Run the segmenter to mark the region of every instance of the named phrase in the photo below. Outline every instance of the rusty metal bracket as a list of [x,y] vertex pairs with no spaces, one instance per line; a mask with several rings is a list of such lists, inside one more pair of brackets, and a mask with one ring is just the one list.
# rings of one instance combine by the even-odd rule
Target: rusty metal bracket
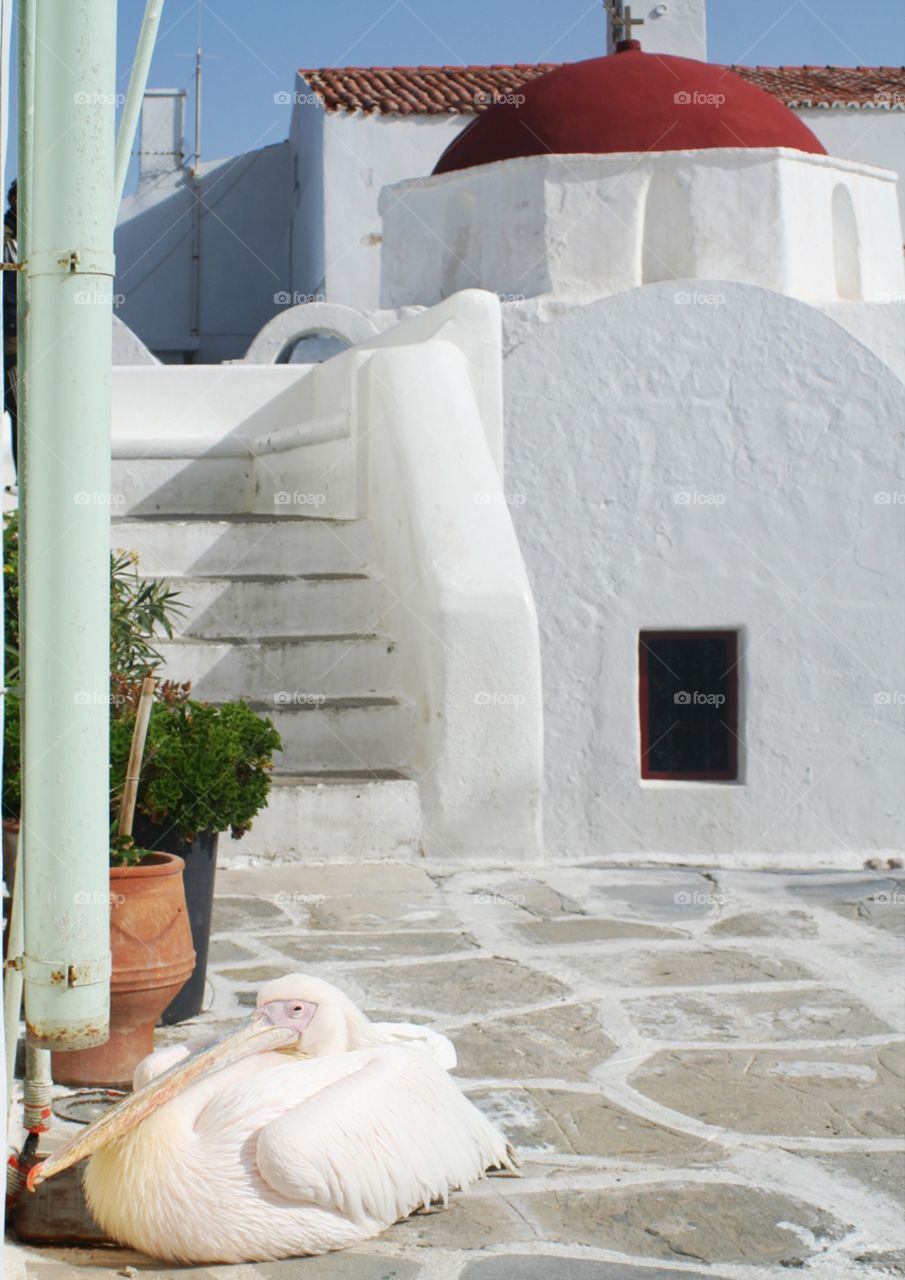
[[25,271],[27,266],[26,262],[4,262],[0,264],[0,271]]
[[91,986],[108,982],[112,969],[111,955],[108,951],[104,956],[93,960],[72,964],[65,961],[50,961],[40,960],[26,954],[23,958],[23,970],[26,983],[57,988],[70,988]]
[[45,275],[101,275],[113,277],[115,273],[115,258],[113,254],[90,249],[72,249],[68,250],[43,250],[32,253],[25,265],[30,277]]

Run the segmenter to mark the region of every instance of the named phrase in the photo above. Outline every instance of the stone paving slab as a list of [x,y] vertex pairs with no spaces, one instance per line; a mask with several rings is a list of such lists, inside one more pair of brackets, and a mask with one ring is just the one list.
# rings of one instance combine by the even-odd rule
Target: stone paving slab
[[508,1006],[551,1005],[568,997],[568,990],[560,981],[509,959],[483,957],[402,967],[390,964],[375,969],[351,971],[350,977],[365,986],[372,997],[385,1003],[405,1001],[409,1008],[459,1015],[492,1013],[499,1006],[500,994],[505,991]]
[[522,871],[384,865],[265,867],[220,872],[210,968],[214,1004],[203,1017],[159,1033],[160,1043],[225,1028],[254,1001],[258,984],[277,974],[303,969],[334,981],[379,1020],[423,1021],[452,1036],[459,1052],[459,1082],[522,1151],[523,1178],[495,1178],[453,1198],[448,1209],[414,1216],[358,1249],[324,1258],[230,1267],[173,1268],[122,1250],[11,1249],[6,1260],[10,1280],[108,1280],[131,1273],[146,1280],[668,1280],[779,1280],[801,1270],[819,1280],[872,1280],[905,1275],[905,955],[901,936],[905,878],[897,873],[757,874],[554,864]]
[[688,987],[809,981],[815,977],[814,972],[795,960],[745,949],[705,948],[692,944],[683,949],[631,950],[625,949],[606,955],[602,964],[600,955],[570,958],[568,962],[571,967],[591,980],[621,987],[644,986]]
[[543,1235],[556,1241],[608,1248],[621,1253],[665,1261],[685,1259],[709,1263],[737,1263],[778,1264],[786,1268],[799,1266],[853,1229],[823,1211],[794,1198],[745,1186],[722,1183],[706,1186],[698,1184],[542,1193],[515,1203],[536,1222]]
[[757,1042],[855,1039],[886,1034],[892,1028],[849,994],[838,990],[823,989],[802,991],[734,993],[657,996],[639,999],[633,1003],[633,1015],[640,1030],[652,1039],[674,1041],[730,1041]]
[[523,1154],[561,1153],[606,1159],[637,1160],[692,1167],[720,1160],[726,1153],[717,1145],[642,1118],[595,1092],[533,1088],[506,1090],[470,1091],[470,1097],[507,1135]]
[[768,914],[758,911],[750,911],[728,916],[711,925],[709,932],[712,936],[741,938],[750,937],[813,937],[817,932],[817,927],[813,919],[807,912],[795,909]]
[[591,1070],[615,1052],[617,1046],[603,1031],[597,1010],[590,1004],[564,1004],[542,1011],[486,1019],[479,1022],[462,1023],[452,1032],[458,1052],[460,1075],[468,1077],[581,1080],[589,1078]]
[[630,1078],[633,1086],[654,1100],[710,1124],[750,1133],[784,1133],[792,1136],[881,1138],[905,1133],[905,1059],[901,1042],[860,1048],[836,1047],[815,1050],[686,1052],[677,1051],[652,1057]]
[[715,1280],[721,1280],[715,1272],[641,1268],[636,1266],[597,1262],[554,1255],[542,1257],[531,1256],[495,1258],[469,1263],[460,1280],[641,1280],[697,1280],[706,1275]]

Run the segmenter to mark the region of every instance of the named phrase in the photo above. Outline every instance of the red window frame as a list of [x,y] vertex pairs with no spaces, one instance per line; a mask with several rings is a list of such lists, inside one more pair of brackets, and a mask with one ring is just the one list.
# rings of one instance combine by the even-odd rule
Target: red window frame
[[[639,703],[641,750],[641,780],[684,781],[738,781],[738,652],[739,632],[732,629],[683,630],[648,630],[639,632]],[[712,639],[723,639],[726,644],[727,666],[727,681],[725,719],[729,736],[729,762],[726,770],[714,772],[679,772],[655,771],[650,768],[649,756],[652,745],[649,740],[649,665],[651,655],[646,643],[648,639],[679,640]]]

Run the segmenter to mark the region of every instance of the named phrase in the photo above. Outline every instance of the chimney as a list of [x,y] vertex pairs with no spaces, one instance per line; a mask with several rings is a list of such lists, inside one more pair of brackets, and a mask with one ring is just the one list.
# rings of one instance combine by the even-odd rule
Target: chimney
[[139,184],[181,172],[185,162],[184,133],[186,91],[179,89],[152,89],[145,92],[142,105],[139,150]]
[[[643,20],[632,28],[631,38],[639,40],[644,52],[678,56],[703,61],[707,61],[706,20],[706,0],[666,0],[662,3],[652,3],[648,0],[631,5],[633,18]],[[613,38],[613,16],[608,12],[608,49],[611,54],[615,49]],[[611,0],[611,6],[624,12],[625,5],[617,0]]]

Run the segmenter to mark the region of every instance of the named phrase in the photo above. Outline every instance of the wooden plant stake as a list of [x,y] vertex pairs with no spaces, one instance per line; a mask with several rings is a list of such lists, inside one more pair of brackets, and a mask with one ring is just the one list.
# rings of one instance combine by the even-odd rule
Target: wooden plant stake
[[156,684],[156,678],[149,674],[143,677],[127,767],[118,827],[118,835],[127,837],[131,837],[137,799],[141,768]]

